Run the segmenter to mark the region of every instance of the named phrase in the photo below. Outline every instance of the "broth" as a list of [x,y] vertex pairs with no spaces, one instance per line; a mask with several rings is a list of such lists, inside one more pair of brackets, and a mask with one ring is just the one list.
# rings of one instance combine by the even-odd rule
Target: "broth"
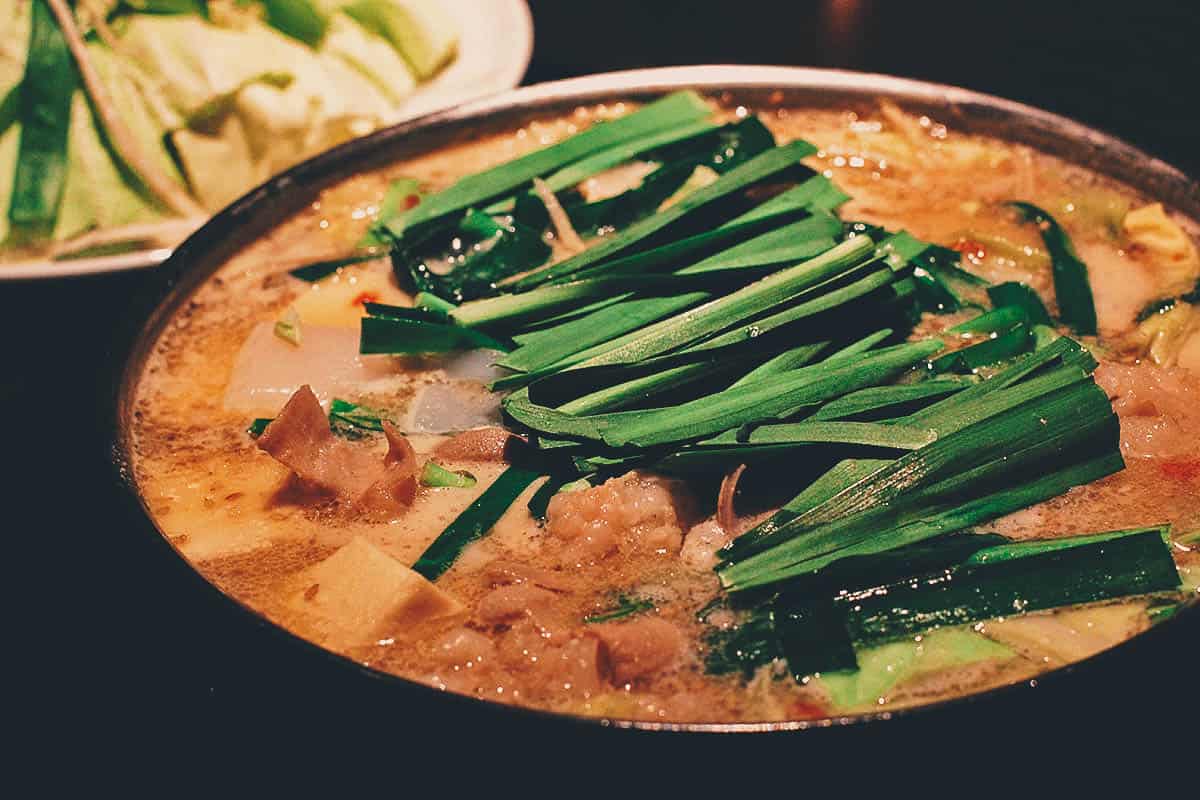
[[[698,616],[721,592],[713,567],[717,548],[762,519],[781,501],[770,492],[743,492],[734,532],[716,520],[716,487],[638,471],[552,498],[544,525],[526,510],[537,482],[435,582],[436,596],[393,565],[410,565],[506,468],[482,447],[448,450],[438,429],[496,425],[497,411],[480,385],[494,369],[468,357],[356,356],[362,301],[410,305],[413,297],[396,282],[386,258],[346,268],[316,284],[296,280],[288,268],[351,248],[367,231],[390,181],[405,175],[432,189],[634,109],[632,102],[587,107],[346,179],[230,259],[178,311],[155,346],[137,388],[133,433],[136,480],[157,525],[183,556],[222,591],[296,634],[376,669],[477,698],[568,713],[677,722],[731,722],[818,718],[933,702],[1026,679],[1112,646],[1148,628],[1163,598],[1144,596],[953,626],[859,650],[859,670],[794,681],[777,659],[746,674],[713,674],[705,657],[713,632],[738,620],[730,609]],[[899,229],[965,253],[963,265],[990,281],[1023,280],[1055,307],[1049,257],[1036,227],[1017,223],[999,203],[1018,196],[1052,211],[1089,267],[1099,323],[1097,382],[1110,393],[1122,422],[1123,471],[975,528],[1025,541],[1170,522],[1177,536],[1200,526],[1200,344],[1179,346],[1167,365],[1154,365],[1136,341],[1139,310],[1175,291],[1156,251],[1132,242],[1121,223],[1153,199],[1020,145],[962,134],[885,104],[872,113],[795,108],[767,108],[758,113],[780,142],[803,138],[820,147],[806,162],[852,195],[839,216]],[[335,397],[388,412],[405,430],[418,458],[474,474],[474,487],[420,487],[404,513],[363,514],[314,494],[245,432],[252,418],[273,416],[303,383],[325,404]],[[1172,548],[1186,596],[1195,597],[1200,555],[1182,543]],[[271,326],[291,307],[302,321],[299,348],[271,334]],[[912,338],[939,333],[975,312],[923,316]],[[340,446],[381,460],[389,445],[373,432]],[[740,106],[719,112],[730,121],[749,114]],[[633,602],[635,614],[604,621]]]

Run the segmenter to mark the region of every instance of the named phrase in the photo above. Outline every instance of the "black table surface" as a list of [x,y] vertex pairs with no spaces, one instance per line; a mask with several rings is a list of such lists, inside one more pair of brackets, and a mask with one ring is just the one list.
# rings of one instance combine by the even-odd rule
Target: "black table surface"
[[[112,509],[112,478],[99,402],[111,383],[111,332],[154,277],[152,271],[78,279],[0,285],[0,334],[5,357],[0,386],[12,445],[5,454],[7,539],[19,545],[8,560],[9,585],[23,587],[9,614],[21,636],[10,636],[9,660],[25,678],[17,694],[39,713],[29,723],[45,747],[88,720],[103,731],[87,747],[122,743],[133,720],[163,744],[186,731],[215,742],[287,727],[294,733],[314,733],[334,718],[351,739],[369,729],[390,731],[384,741],[430,743],[457,719],[413,700],[383,700],[372,684],[316,658],[305,657],[245,620],[219,611],[185,571],[132,532]],[[744,63],[822,66],[882,72],[965,86],[1040,106],[1110,131],[1200,177],[1196,80],[1200,13],[1191,2],[942,3],[853,0],[766,2],[759,0],[611,0],[599,4],[538,0],[532,3],[537,40],[526,83],[618,69],[702,63]],[[1185,667],[1166,644],[1130,667],[1131,683],[1027,702],[998,723],[961,719],[943,745],[960,747],[988,735],[1026,743],[1041,735],[1126,747],[1198,710],[1194,654]],[[871,731],[868,741],[894,750],[905,729]],[[1190,671],[1190,693],[1169,677]],[[639,747],[664,747],[663,742],[640,740]]]

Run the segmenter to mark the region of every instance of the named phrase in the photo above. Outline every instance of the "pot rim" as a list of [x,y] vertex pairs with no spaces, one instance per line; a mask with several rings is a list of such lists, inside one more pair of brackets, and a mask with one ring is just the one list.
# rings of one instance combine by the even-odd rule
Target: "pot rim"
[[[178,307],[224,261],[209,254],[228,234],[261,220],[272,204],[288,193],[307,193],[349,175],[411,134],[461,127],[475,121],[490,122],[503,114],[518,117],[557,106],[656,95],[688,87],[707,94],[772,90],[829,92],[837,101],[886,97],[1012,128],[1009,141],[1063,144],[1061,156],[1138,188],[1155,183],[1152,195],[1162,196],[1193,221],[1200,221],[1200,187],[1181,171],[1122,140],[1062,116],[1029,105],[954,86],[873,73],[799,67],[728,65],[699,65],[610,72],[520,87],[392,126],[321,153],[272,178],[223,209],[181,244],[153,276],[150,289],[127,319],[116,343],[119,375],[110,387],[105,422],[111,426],[110,459],[126,510],[139,519],[146,532],[205,589],[295,649],[295,658],[322,658],[387,687],[442,697],[440,702],[487,706],[493,711],[597,728],[694,733],[764,733],[855,727],[900,718],[923,717],[1001,700],[1086,672],[1099,671],[1151,637],[1184,636],[1182,625],[1200,620],[1200,604],[1194,598],[1169,619],[1105,651],[1027,679],[935,703],[813,720],[749,723],[670,723],[559,713],[460,696],[362,664],[313,643],[280,626],[236,598],[226,594],[191,564],[159,529],[138,488],[131,462],[130,422],[133,394],[151,346]],[[207,258],[209,270],[190,269]]]

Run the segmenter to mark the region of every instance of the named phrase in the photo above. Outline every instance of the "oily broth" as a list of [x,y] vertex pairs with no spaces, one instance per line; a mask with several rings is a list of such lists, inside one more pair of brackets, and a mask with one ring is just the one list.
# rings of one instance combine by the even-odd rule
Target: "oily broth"
[[[481,661],[449,666],[438,658],[439,638],[461,622],[429,622],[370,643],[344,645],[287,600],[298,590],[293,577],[360,535],[405,564],[411,564],[444,527],[500,473],[500,466],[465,463],[445,466],[469,469],[481,479],[475,489],[424,489],[408,513],[388,522],[365,522],[306,501],[282,466],[259,450],[245,432],[247,414],[226,410],[223,399],[239,349],[256,324],[275,319],[310,288],[284,274],[291,266],[347,251],[367,229],[388,183],[397,176],[413,177],[434,188],[568,135],[598,119],[625,113],[633,104],[583,107],[559,118],[534,120],[515,131],[448,145],[432,153],[345,180],[322,191],[316,201],[233,256],[180,310],[159,338],[137,388],[132,436],[137,483],[160,529],[190,563],[223,591],[289,630],[381,670],[485,699],[566,712],[663,721],[769,721],[823,716],[829,693],[818,681],[802,686],[763,670],[749,682],[705,674],[695,645],[676,666],[644,682],[584,693],[511,667],[493,669]],[[1052,210],[1083,252],[1100,252],[1134,274],[1150,268],[1137,253],[1118,252],[1096,221],[1055,205],[1082,190],[1136,205],[1137,195],[1023,146],[955,135],[919,119],[824,110],[769,109],[762,116],[781,141],[803,136],[823,149],[808,161],[854,196],[841,216],[906,229],[923,238],[950,245],[983,229],[1028,253],[1041,249],[1036,233],[986,209],[986,202],[1020,196]],[[990,527],[1014,538],[1045,537],[1171,520],[1185,530],[1200,527],[1200,479],[1167,481],[1152,461],[1132,462],[1126,471],[995,523]],[[621,553],[568,576],[575,591],[559,600],[562,618],[577,620],[611,606],[615,589],[649,587],[667,593],[657,612],[696,642],[705,628],[695,615],[717,592],[716,577],[658,553]],[[472,609],[491,586],[480,576],[495,558],[554,568],[545,533],[524,511],[531,487],[489,535],[470,547],[437,584]],[[880,695],[874,705],[893,707],[924,703],[1032,677],[1049,663],[1036,653],[1016,652],[1012,657],[933,669]],[[1047,271],[991,255],[974,266],[992,280],[1024,280],[1053,297]],[[422,385],[444,379],[440,371],[427,369],[404,372],[390,396],[347,398],[395,410]],[[711,512],[711,498],[691,496],[683,532]],[[387,264],[347,269],[335,280],[352,282]],[[440,437],[414,437],[417,452],[428,453]],[[383,451],[382,443],[368,439],[360,445]],[[1200,569],[1185,556],[1180,571]]]

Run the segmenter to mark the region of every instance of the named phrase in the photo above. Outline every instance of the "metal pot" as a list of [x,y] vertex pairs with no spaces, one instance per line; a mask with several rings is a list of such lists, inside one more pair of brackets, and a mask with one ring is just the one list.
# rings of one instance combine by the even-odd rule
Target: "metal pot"
[[873,106],[878,97],[890,98],[908,110],[926,113],[958,129],[1021,142],[1128,184],[1200,221],[1200,186],[1178,170],[1117,139],[1046,111],[959,88],[874,74],[783,67],[701,66],[611,73],[521,88],[392,127],[326,152],[275,177],[219,213],[178,248],[153,276],[153,289],[129,318],[117,349],[123,366],[111,394],[112,457],[126,522],[158,552],[163,569],[212,608],[211,625],[227,626],[231,639],[248,648],[243,666],[268,686],[290,687],[274,700],[285,703],[288,692],[303,691],[306,703],[329,704],[376,717],[385,709],[402,709],[405,719],[427,728],[453,732],[468,724],[472,735],[600,738],[630,737],[639,742],[694,742],[696,734],[804,733],[805,746],[842,747],[848,737],[881,736],[894,744],[919,742],[932,732],[970,729],[1004,735],[1020,729],[1026,742],[1032,732],[1023,724],[1029,717],[1078,719],[1096,711],[1097,692],[1110,693],[1116,681],[1153,680],[1197,633],[1200,611],[1195,603],[1166,622],[1112,650],[1024,683],[930,706],[823,721],[762,724],[670,724],[570,717],[464,699],[366,668],[287,633],[216,589],[188,566],[157,529],[140,496],[130,469],[132,393],[152,346],[173,314],[235,249],[310,202],[321,188],[350,174],[436,148],[451,138],[516,127],[532,115],[552,115],[582,104],[621,99],[645,100],[679,88],[693,88],[732,104],[852,108]]

